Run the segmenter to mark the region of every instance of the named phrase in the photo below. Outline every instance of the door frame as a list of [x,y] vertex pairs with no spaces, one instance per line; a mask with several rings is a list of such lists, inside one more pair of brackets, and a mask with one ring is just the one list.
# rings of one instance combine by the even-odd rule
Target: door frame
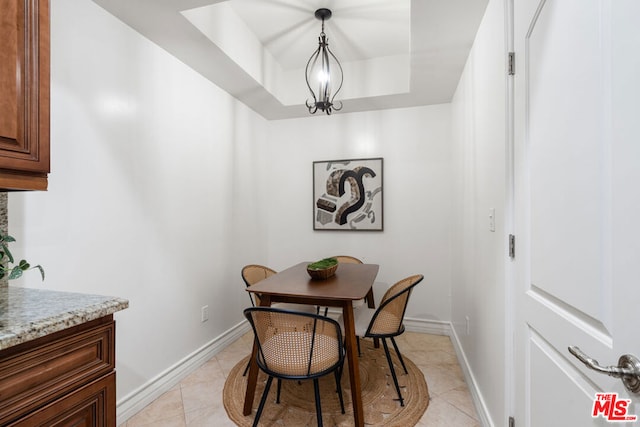
[[[515,235],[515,203],[516,199],[515,178],[515,116],[515,90],[514,75],[509,73],[508,54],[515,51],[514,40],[514,0],[505,0],[505,39],[507,50],[505,57],[506,112],[505,149],[505,210],[504,214],[506,247],[509,248],[510,235]],[[505,368],[505,398],[506,418],[515,416],[516,402],[516,363],[515,340],[516,308],[517,273],[515,259],[506,254],[505,259],[504,273],[505,281],[505,317],[507,321],[505,341],[505,360],[508,364]]]

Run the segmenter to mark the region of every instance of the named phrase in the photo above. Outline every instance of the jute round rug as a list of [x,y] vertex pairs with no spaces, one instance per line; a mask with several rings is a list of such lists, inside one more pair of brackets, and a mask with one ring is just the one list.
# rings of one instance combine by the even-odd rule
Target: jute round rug
[[[362,354],[359,361],[365,424],[373,426],[396,426],[401,427],[414,426],[421,418],[429,405],[429,394],[424,376],[418,367],[404,355],[403,356],[408,372],[408,376],[403,370],[392,349],[391,351],[405,403],[403,408],[395,399],[397,395],[382,346],[376,350],[370,340],[361,340]],[[276,380],[271,387],[259,425],[264,426],[316,426],[316,419],[313,386],[312,381],[283,381],[282,386],[280,404],[275,404],[276,390]],[[223,402],[229,418],[240,426],[251,426],[266,382],[266,375],[260,371],[252,414],[244,417],[242,410],[247,379],[242,375],[250,356],[248,356],[235,365],[226,380],[223,392]],[[351,394],[346,362],[342,378],[342,386],[346,414],[341,414],[340,406],[333,375],[328,375],[320,379],[321,404],[324,426],[354,426],[352,411]]]

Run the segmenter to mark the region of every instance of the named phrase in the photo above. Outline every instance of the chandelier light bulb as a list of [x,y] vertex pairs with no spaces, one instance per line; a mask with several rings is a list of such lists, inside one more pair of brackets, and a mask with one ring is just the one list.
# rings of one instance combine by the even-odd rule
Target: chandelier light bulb
[[318,81],[322,84],[329,82],[330,78],[330,75],[325,71],[324,70],[320,70],[317,75]]

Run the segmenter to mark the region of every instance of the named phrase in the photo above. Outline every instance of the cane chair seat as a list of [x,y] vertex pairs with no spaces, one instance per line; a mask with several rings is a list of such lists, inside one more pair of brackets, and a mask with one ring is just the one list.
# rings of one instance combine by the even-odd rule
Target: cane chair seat
[[320,334],[315,336],[314,351],[310,358],[308,351],[310,345],[309,341],[313,335],[307,331],[295,331],[276,334],[264,342],[262,346],[265,359],[263,363],[272,371],[290,377],[313,375],[326,371],[339,362],[339,343],[336,338]]
[[341,330],[339,324],[334,320],[324,316],[308,313],[288,311],[270,307],[252,307],[244,310],[244,314],[252,327],[257,347],[256,362],[261,370],[269,376],[253,423],[254,427],[258,425],[273,378],[277,378],[279,383],[277,402],[279,402],[280,379],[304,380],[309,379],[313,380],[318,425],[322,427],[322,418],[318,378],[333,372],[343,414],[344,406],[340,381],[344,359],[344,350]]

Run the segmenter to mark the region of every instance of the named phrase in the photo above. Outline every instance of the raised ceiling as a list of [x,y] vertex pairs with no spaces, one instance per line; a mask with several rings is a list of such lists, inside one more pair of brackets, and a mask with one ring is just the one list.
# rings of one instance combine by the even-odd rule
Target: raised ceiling
[[321,24],[314,16],[314,10],[323,7],[331,9],[334,16],[324,24],[330,47],[344,67],[344,86],[337,98],[343,101],[345,107],[338,114],[361,111],[435,104],[450,102],[460,77],[488,0],[93,0],[99,5],[266,118],[277,119],[309,116],[304,104],[309,95],[304,78],[304,68],[309,57],[317,47]]

